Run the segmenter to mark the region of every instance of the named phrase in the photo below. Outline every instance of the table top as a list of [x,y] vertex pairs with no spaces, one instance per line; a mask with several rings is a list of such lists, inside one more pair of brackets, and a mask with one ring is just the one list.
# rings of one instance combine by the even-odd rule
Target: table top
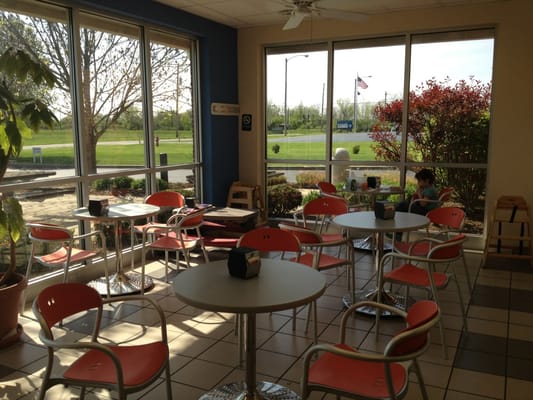
[[230,221],[243,222],[257,215],[259,210],[253,210],[236,208],[228,207],[219,207],[210,209],[203,215],[206,220],[221,220]]
[[369,188],[365,190],[360,189],[360,188],[355,191],[349,192],[346,193],[352,193],[358,195],[371,195],[369,196],[385,195],[404,194],[406,190],[400,187],[381,187],[379,188]]
[[283,310],[306,304],[322,295],[326,287],[325,277],[319,272],[309,267],[300,264],[278,259],[263,259],[261,261],[261,269],[258,276],[246,280],[230,276],[228,271],[227,260],[217,261],[191,268],[179,273],[172,283],[176,296],[181,300],[190,305],[204,310],[220,312],[245,313],[259,313]]
[[156,215],[161,209],[157,206],[141,203],[123,203],[121,204],[113,204],[109,205],[109,211],[107,216],[95,216],[90,214],[87,207],[80,208],[73,211],[73,216],[82,220],[94,220],[105,221],[124,220],[128,220]]
[[402,212],[395,212],[395,215],[393,219],[385,220],[377,218],[376,219],[374,211],[363,211],[344,214],[337,216],[333,219],[334,223],[343,227],[356,229],[361,231],[372,232],[402,232],[415,230],[426,227],[429,223],[429,219],[426,217],[418,214]]

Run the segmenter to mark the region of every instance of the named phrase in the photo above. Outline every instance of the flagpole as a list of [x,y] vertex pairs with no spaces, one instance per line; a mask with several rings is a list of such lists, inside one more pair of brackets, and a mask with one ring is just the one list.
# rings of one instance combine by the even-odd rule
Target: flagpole
[[[360,78],[357,71],[356,74],[354,89],[354,113],[353,128],[353,132],[356,133],[357,117],[358,108],[357,107],[358,86],[360,86],[364,89],[365,89],[369,86],[362,80],[361,76]],[[367,76],[362,77],[364,78],[370,78],[373,76],[369,75]]]
[[356,132],[357,110],[357,90],[359,77],[357,72],[354,84],[354,108],[353,121],[353,125],[352,129],[355,134]]

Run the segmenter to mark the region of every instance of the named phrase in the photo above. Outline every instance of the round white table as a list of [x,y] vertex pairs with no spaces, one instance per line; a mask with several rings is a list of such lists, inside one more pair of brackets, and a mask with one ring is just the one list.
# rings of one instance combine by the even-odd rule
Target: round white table
[[[147,218],[155,215],[161,211],[159,207],[147,204],[125,203],[121,204],[111,204],[107,215],[98,216],[90,214],[86,206],[73,211],[73,216],[81,220],[89,221],[97,223],[109,223],[114,224],[116,260],[116,273],[110,279],[110,292],[112,296],[136,293],[140,292],[142,287],[142,280],[139,274],[132,272],[124,273],[122,257],[122,247],[120,233],[120,222],[125,221],[129,221],[132,227],[135,220],[141,218]],[[96,289],[99,293],[103,295],[107,294],[105,277],[102,277],[88,283],[88,285]],[[145,277],[144,290],[150,289],[153,285],[153,280],[149,277]],[[132,232],[132,249],[133,247],[133,230]]]
[[[365,211],[343,214],[334,218],[333,222],[338,225],[347,228],[375,235],[376,241],[375,271],[379,273],[380,262],[384,252],[384,237],[385,233],[405,232],[417,230],[426,227],[429,223],[429,219],[424,216],[412,213],[399,212],[395,212],[394,218],[387,220],[376,218],[374,211]],[[369,291],[350,294],[343,299],[346,306],[361,300],[377,300],[377,289]],[[386,303],[393,305],[397,305],[398,301],[387,293],[383,293],[382,296]],[[360,312],[371,314],[375,314],[374,308],[361,308]],[[386,312],[383,316],[388,316]]]
[[200,400],[217,399],[299,399],[298,395],[289,389],[269,382],[256,382],[256,313],[264,313],[288,309],[307,304],[321,296],[325,292],[326,284],[324,276],[315,270],[303,265],[283,260],[261,259],[261,269],[258,276],[246,280],[229,276],[227,260],[216,261],[180,272],[174,280],[173,285],[176,296],[184,302],[192,306],[209,311],[238,313],[246,315],[246,380],[244,384],[238,383],[221,386],[201,396]]

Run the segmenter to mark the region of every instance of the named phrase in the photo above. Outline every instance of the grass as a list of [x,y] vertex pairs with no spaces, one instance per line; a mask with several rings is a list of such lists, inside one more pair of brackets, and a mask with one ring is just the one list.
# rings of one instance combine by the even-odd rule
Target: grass
[[[267,156],[270,159],[291,159],[324,160],[325,156],[325,143],[321,142],[289,142],[285,143],[273,142],[269,142]],[[350,160],[359,161],[371,161],[375,160],[375,155],[370,146],[371,146],[372,142],[334,142],[334,148],[341,147],[347,149],[350,153]],[[350,151],[356,143],[360,146],[360,150],[358,154],[354,154]],[[272,151],[272,146],[277,143],[281,148],[277,154]]]
[[[41,129],[38,134],[34,134],[32,138],[24,140],[24,146],[26,147],[53,144],[65,144],[74,142],[73,141],[72,129],[56,129],[58,130]],[[110,130],[103,134],[98,142],[127,141],[135,141],[142,142],[143,136],[143,130],[138,130],[114,129],[115,130]],[[163,140],[170,139],[176,139],[176,134],[175,130],[157,130],[154,134]],[[180,139],[192,139],[192,132],[190,131],[179,131]]]
[[[116,166],[130,166],[135,165],[144,166],[145,157],[143,144],[126,144],[122,145],[106,145],[97,147],[97,165]],[[162,142],[156,149],[156,153],[167,153],[169,165],[191,163],[193,158],[191,142],[183,143],[168,143]],[[73,147],[53,147],[42,149],[43,160],[46,164],[59,165],[70,167],[74,166]],[[27,148],[22,151],[20,156],[16,161],[27,163],[33,163],[33,157],[31,148]]]

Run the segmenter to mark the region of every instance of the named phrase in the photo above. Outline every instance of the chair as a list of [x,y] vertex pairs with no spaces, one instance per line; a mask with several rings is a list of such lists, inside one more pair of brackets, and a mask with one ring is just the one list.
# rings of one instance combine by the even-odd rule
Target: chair
[[[446,240],[450,239],[452,234],[460,233],[462,229],[466,215],[462,209],[455,207],[440,207],[429,211],[426,216],[430,221],[430,225],[426,228],[427,236],[439,238],[443,237]],[[430,250],[432,242],[423,240],[415,242],[394,242],[393,248],[397,252],[404,254],[409,254],[425,258]],[[473,289],[463,249],[461,249],[460,257],[462,260],[468,287],[470,291]],[[457,260],[453,259],[450,263]]]
[[[343,236],[339,241],[324,241],[321,235],[309,228],[295,226],[291,224],[279,223],[280,229],[291,233],[298,238],[301,245],[302,253],[297,257],[292,258],[290,261],[294,261],[311,267],[319,271],[345,266],[347,271],[348,289],[352,295],[355,290],[355,276],[353,262],[353,249],[348,238]],[[326,253],[325,250],[338,246],[344,246],[346,250],[346,257],[334,256]],[[315,309],[313,310],[314,324],[317,325],[316,314],[316,305],[311,304]]]
[[[148,196],[144,199],[144,203],[160,207],[160,213],[146,224],[140,225],[134,225],[133,229],[133,233],[142,234],[144,229],[147,225],[153,225],[159,223],[157,222],[163,223],[170,217],[174,209],[178,209],[185,206],[185,198],[181,193],[172,191],[159,191]],[[168,214],[163,221],[158,221],[158,217],[165,216],[163,215]]]
[[[381,302],[381,296],[384,285],[387,281],[393,284],[405,285],[406,289],[404,307],[406,307],[409,299],[409,287],[415,287],[427,290],[437,304],[439,304],[437,290],[446,288],[449,283],[452,279],[455,283],[462,314],[463,322],[465,331],[468,331],[466,313],[461,291],[454,273],[436,272],[436,264],[447,264],[462,257],[462,248],[466,238],[464,234],[459,234],[449,240],[443,241],[433,238],[426,238],[413,243],[407,254],[402,254],[395,252],[388,253],[381,260],[382,264],[379,270],[383,272],[383,266],[390,260],[392,261],[391,265],[394,265],[394,259],[399,258],[403,260],[403,264],[378,278],[378,302]],[[414,250],[418,244],[424,242],[428,242],[429,250],[426,255],[414,255]],[[443,349],[444,358],[447,359],[447,350],[445,342],[444,330],[441,322],[440,327],[441,340]]]
[[[316,391],[331,393],[339,398],[372,399],[396,399],[403,398],[409,388],[409,372],[415,371],[423,399],[429,399],[417,359],[428,349],[430,342],[429,338],[430,330],[440,319],[440,310],[436,303],[427,300],[415,303],[407,313],[391,306],[368,301],[357,303],[350,307],[342,316],[340,328],[340,339],[338,345],[324,344],[312,346],[304,355],[304,368],[301,391],[303,400],[310,398],[311,392]],[[360,352],[346,343],[346,325],[359,308],[368,306],[389,311],[404,318],[407,326],[398,332],[387,344],[382,354]],[[312,362],[317,357],[316,361]]]
[[[165,281],[168,282],[168,266],[169,252],[176,252],[176,271],[179,271],[179,252],[183,253],[187,267],[190,267],[190,251],[199,246],[202,250],[206,262],[210,261],[204,245],[200,230],[204,220],[203,215],[206,210],[189,209],[186,213],[177,212],[168,219],[166,224],[161,224],[147,225],[143,228],[142,245],[142,287],[144,288],[145,269],[146,253],[148,249],[155,250],[164,251],[165,255]],[[147,242],[147,235],[154,234],[156,238],[153,242]]]
[[[63,282],[68,282],[68,275],[70,266],[74,264],[78,264],[97,257],[101,256],[104,260],[107,295],[108,299],[110,295],[109,274],[107,260],[106,240],[103,232],[96,230],[85,234],[75,235],[70,230],[58,225],[40,222],[32,222],[26,224],[31,245],[26,274],[26,280],[29,281],[34,261],[48,268],[63,268]],[[85,249],[80,247],[81,241],[90,238],[95,238],[102,247],[94,249]],[[38,247],[39,243],[41,248],[46,250],[45,254],[38,255]]]
[[[46,287],[34,300],[33,311],[41,326],[40,338],[48,351],[48,360],[38,399],[43,400],[48,389],[57,384],[81,386],[80,398],[84,399],[86,387],[94,387],[118,391],[118,399],[125,400],[128,394],[141,391],[156,381],[164,371],[166,384],[167,399],[171,399],[170,369],[165,316],[159,305],[152,299],[142,296],[126,296],[103,300],[95,289],[79,283],[63,283]],[[115,302],[132,301],[149,302],[159,315],[161,327],[161,340],[145,344],[124,346],[105,344],[98,342],[99,333],[104,305]],[[96,311],[96,318],[92,318],[92,313],[85,314],[86,324],[93,324],[93,332],[90,340],[85,339],[70,341],[67,336],[55,339],[54,332],[59,322],[78,313]],[[55,351],[66,349],[70,352],[75,351],[82,353],[60,376],[51,377],[55,365],[59,366],[61,358]]]
[[294,214],[295,226],[301,226],[315,230],[321,237],[322,241],[327,242],[343,242],[346,234],[342,231],[338,232],[327,232],[328,225],[331,218],[335,216],[345,214],[349,212],[347,203],[345,199],[338,197],[322,197],[310,201],[306,203],[301,211]]
[[450,200],[452,196],[454,191],[454,187],[444,187],[439,191],[438,198],[435,200],[423,199],[414,199],[410,202],[408,212],[411,212],[413,205],[420,202],[430,203],[434,203],[438,206],[436,207],[441,207],[444,203],[445,202]]
[[[240,238],[236,247],[249,247],[264,253],[277,252],[281,253],[280,257],[284,259],[285,253],[288,252],[295,255],[290,261],[299,262],[301,247],[298,238],[290,232],[278,228],[262,227],[244,233]],[[293,311],[292,329],[296,330],[296,307]],[[317,328],[315,325],[314,334],[314,341],[316,344],[317,338]],[[237,322],[239,332],[242,332],[239,316]]]
[[[336,186],[329,182],[323,181],[317,183],[317,188],[319,189],[321,197],[329,197],[338,198],[344,200],[348,205],[348,211],[352,212],[360,211],[368,206],[360,202],[351,205],[349,199],[348,199],[338,192]],[[347,193],[350,195],[350,199],[353,197],[354,193]]]

